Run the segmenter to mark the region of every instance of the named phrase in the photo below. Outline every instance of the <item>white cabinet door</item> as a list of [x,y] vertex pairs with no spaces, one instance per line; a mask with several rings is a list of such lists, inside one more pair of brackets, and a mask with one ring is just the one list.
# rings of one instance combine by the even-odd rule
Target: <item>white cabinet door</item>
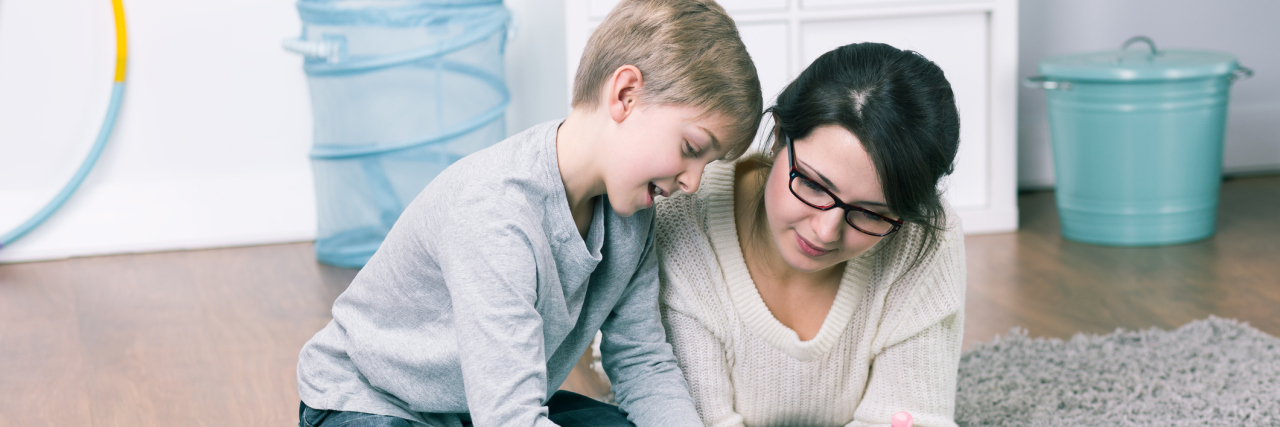
[[961,144],[953,174],[946,179],[946,199],[957,209],[979,208],[988,205],[987,123],[988,97],[987,14],[980,12],[971,13],[888,18],[856,18],[804,23],[800,30],[800,52],[805,67],[820,55],[845,44],[864,42],[876,42],[888,44],[900,49],[917,51],[940,66],[952,86],[961,119]]
[[[743,12],[774,11],[785,11],[788,6],[788,0],[723,0],[718,2],[725,10],[731,14]],[[620,0],[587,0],[587,11],[590,18],[598,21],[603,19]]]
[[751,22],[739,24],[739,33],[756,67],[761,82],[765,105],[771,105],[784,87],[792,78],[789,63],[789,27],[787,21],[766,21],[764,22]]

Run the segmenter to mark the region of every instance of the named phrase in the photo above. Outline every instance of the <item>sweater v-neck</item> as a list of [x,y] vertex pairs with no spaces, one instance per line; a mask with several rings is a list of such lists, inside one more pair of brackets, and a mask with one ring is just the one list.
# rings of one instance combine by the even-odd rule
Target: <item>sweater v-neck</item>
[[717,162],[707,166],[703,178],[702,191],[707,208],[706,219],[709,237],[719,259],[719,263],[733,308],[743,323],[773,347],[801,361],[813,360],[827,353],[844,333],[863,296],[872,271],[874,255],[880,245],[876,246],[847,263],[832,305],[817,334],[810,340],[802,341],[796,332],[779,321],[769,310],[750,275],[739,243],[734,212],[734,193],[736,162]]

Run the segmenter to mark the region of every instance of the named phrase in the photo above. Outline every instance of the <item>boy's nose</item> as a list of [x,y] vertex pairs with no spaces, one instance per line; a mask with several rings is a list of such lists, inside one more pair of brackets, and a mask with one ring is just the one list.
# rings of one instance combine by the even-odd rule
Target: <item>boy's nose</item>
[[683,173],[677,176],[677,183],[681,191],[685,193],[691,194],[697,191],[700,183],[700,180],[704,165],[694,165]]

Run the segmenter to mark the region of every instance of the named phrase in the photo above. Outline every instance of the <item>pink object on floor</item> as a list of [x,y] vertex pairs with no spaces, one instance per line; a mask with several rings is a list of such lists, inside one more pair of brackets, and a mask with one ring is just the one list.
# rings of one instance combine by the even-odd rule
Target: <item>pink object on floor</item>
[[900,411],[893,415],[891,423],[891,427],[912,427],[912,416],[908,412],[904,411]]

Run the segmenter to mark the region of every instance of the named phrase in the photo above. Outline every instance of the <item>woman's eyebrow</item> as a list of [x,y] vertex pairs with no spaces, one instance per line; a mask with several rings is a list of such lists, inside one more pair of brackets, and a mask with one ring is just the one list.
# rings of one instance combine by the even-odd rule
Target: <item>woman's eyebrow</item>
[[[830,190],[834,193],[839,192],[838,188],[826,177],[806,163],[797,159],[797,163],[810,171],[820,179],[827,187]],[[884,208],[888,208],[887,204],[873,201],[858,201],[852,204],[865,207],[868,206],[872,206]]]
[[806,163],[798,159],[797,158],[797,163],[803,166],[823,181],[827,188],[833,192],[839,192],[839,190],[835,184],[833,183],[826,177]]

